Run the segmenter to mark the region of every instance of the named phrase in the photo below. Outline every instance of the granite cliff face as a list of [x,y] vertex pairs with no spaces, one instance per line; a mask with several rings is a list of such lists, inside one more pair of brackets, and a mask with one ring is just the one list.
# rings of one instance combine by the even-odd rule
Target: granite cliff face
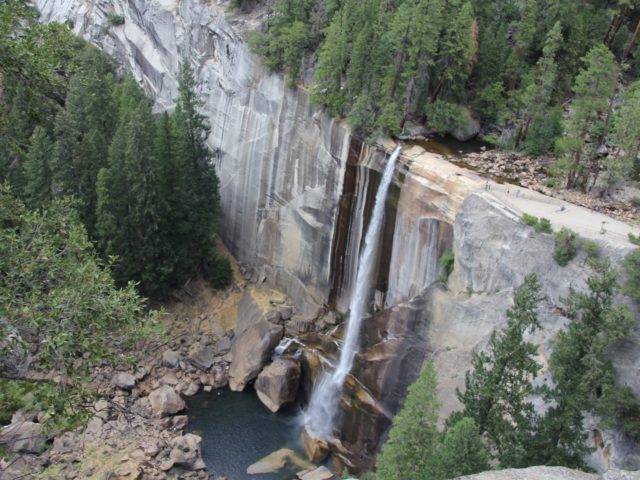
[[[373,147],[354,139],[346,126],[311,107],[306,89],[288,90],[281,76],[268,73],[242,40],[244,20],[228,16],[222,2],[200,2],[193,0],[35,0],[45,21],[73,21],[75,31],[111,54],[155,96],[157,110],[171,109],[177,94],[177,75],[181,58],[190,61],[196,71],[207,116],[212,126],[210,141],[220,179],[223,214],[220,230],[224,241],[239,261],[291,297],[301,313],[311,318],[324,306],[346,311],[355,275],[356,263],[385,158],[394,145],[382,143]],[[362,455],[362,466],[369,466],[394,413],[400,408],[407,385],[415,379],[425,359],[433,359],[439,372],[444,414],[456,408],[455,387],[461,384],[473,349],[483,348],[493,328],[502,326],[514,289],[530,271],[538,272],[545,287],[546,301],[540,312],[546,331],[537,338],[542,361],[549,355],[550,339],[567,321],[557,313],[560,299],[571,286],[582,287],[587,274],[579,258],[563,270],[551,260],[552,239],[517,223],[518,213],[490,192],[470,195],[484,190],[485,181],[418,147],[405,146],[387,203],[384,237],[377,267],[375,304],[386,310],[370,318],[363,334],[363,349],[347,387],[342,443],[347,462]],[[604,433],[590,429],[600,448],[591,461],[598,469],[640,466],[640,452],[618,432]],[[612,351],[620,379],[640,395],[640,348],[637,337]],[[438,259],[445,250],[455,251],[455,269],[447,288],[433,283],[438,274]],[[108,14],[124,15],[123,26],[109,25]],[[629,247],[606,247],[613,258],[620,258]]]
[[[372,148],[352,140],[348,127],[311,107],[306,89],[288,90],[281,76],[267,73],[258,58],[250,53],[239,32],[244,21],[232,17],[228,22],[224,5],[193,0],[36,0],[44,21],[73,22],[75,32],[114,56],[155,97],[157,110],[171,109],[177,94],[177,75],[181,59],[189,60],[197,73],[204,112],[212,125],[209,143],[215,153],[223,210],[220,232],[225,242],[240,262],[255,269],[294,300],[302,312],[311,316],[325,303],[346,310],[359,249],[385,157],[383,148]],[[460,203],[444,180],[427,164],[441,161],[431,154],[405,153],[388,206],[388,217],[377,288],[388,293],[383,303],[388,307],[413,296],[437,277],[437,255],[421,254],[426,249],[438,253],[450,245],[455,206]],[[109,14],[120,14],[126,19],[122,26],[110,25]]]

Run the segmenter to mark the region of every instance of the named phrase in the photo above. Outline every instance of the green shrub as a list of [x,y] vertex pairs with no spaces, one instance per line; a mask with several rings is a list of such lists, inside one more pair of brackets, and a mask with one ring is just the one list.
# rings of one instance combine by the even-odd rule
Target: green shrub
[[44,425],[47,432],[53,429],[72,430],[84,424],[91,417],[89,411],[78,407],[91,401],[92,397],[81,387],[66,387],[64,394],[61,394],[60,387],[52,382],[36,382],[25,380],[16,380],[0,379],[0,425],[9,424],[12,416],[17,410],[22,409],[29,413],[35,414],[44,411],[49,413],[48,419]]
[[640,249],[636,249],[626,256],[622,262],[623,271],[626,275],[626,281],[623,287],[623,293],[631,297],[638,302],[640,302]]
[[553,229],[549,220],[550,219],[544,218],[540,218],[537,223],[533,226],[535,231],[538,233],[546,233],[550,234],[553,233]]
[[530,155],[541,155],[549,152],[553,150],[556,139],[562,135],[563,128],[562,123],[562,112],[560,108],[554,108],[534,117],[528,130],[526,139],[522,146],[524,151]]
[[596,260],[600,258],[602,253],[601,247],[599,243],[593,240],[588,240],[586,239],[581,242],[581,247],[586,253],[587,260]]
[[108,23],[113,26],[120,26],[124,24],[125,22],[125,18],[123,15],[115,14],[109,14],[107,18],[108,19]]
[[520,220],[521,223],[530,226],[535,226],[538,222],[538,218],[534,216],[528,214],[524,212]]
[[547,178],[545,181],[545,185],[549,188],[555,188],[557,185],[557,179],[553,178]]
[[454,253],[450,251],[446,251],[440,259],[440,267],[439,280],[444,283],[447,283],[449,277],[454,267]]
[[640,246],[640,235],[638,236],[635,235],[631,233],[629,233],[628,236],[629,240],[632,244]]
[[553,229],[549,220],[545,218],[540,218],[530,215],[524,212],[520,220],[520,223],[533,227],[537,233],[553,233]]
[[213,261],[209,277],[209,284],[215,289],[223,289],[231,285],[233,278],[233,273],[230,260],[225,257],[218,257]]
[[571,260],[577,255],[577,236],[575,232],[565,227],[563,227],[560,231],[555,234],[555,246],[552,255],[557,264],[561,266],[566,266],[570,260]]
[[631,204],[636,207],[640,208],[640,197],[636,196],[631,199]]

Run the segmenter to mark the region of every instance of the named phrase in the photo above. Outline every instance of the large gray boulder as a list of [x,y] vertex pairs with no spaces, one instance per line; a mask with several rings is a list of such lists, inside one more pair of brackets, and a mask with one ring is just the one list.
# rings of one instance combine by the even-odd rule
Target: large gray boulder
[[459,477],[459,479],[470,480],[640,480],[640,472],[633,472],[616,469],[611,469],[602,475],[598,475],[584,472],[563,467],[557,467],[538,466],[522,469],[509,469],[494,471],[488,471],[472,475]]
[[198,344],[193,346],[190,350],[189,355],[189,360],[191,364],[198,368],[202,370],[206,370],[210,369],[214,362],[214,349],[212,345],[206,345]]
[[448,133],[457,140],[463,142],[470,140],[477,136],[479,133],[481,128],[480,121],[473,117],[472,113],[468,109],[464,109],[464,112],[460,119],[453,125],[449,129]]
[[294,401],[296,397],[300,381],[301,368],[299,362],[291,358],[284,358],[280,357],[261,371],[255,383],[255,387],[258,397],[267,408],[274,413],[278,411],[283,405]]
[[4,427],[0,432],[0,445],[6,445],[12,452],[27,453],[39,453],[44,449],[46,439],[43,433],[43,425],[26,419],[20,415],[13,415],[12,423]]
[[254,380],[269,358],[271,353],[283,336],[283,327],[263,321],[261,321],[249,327],[241,334],[235,338],[232,349],[232,359],[229,372],[229,384],[232,391],[242,391],[250,380]]
[[172,439],[170,443],[171,451],[169,457],[173,464],[191,469],[198,470],[207,468],[201,458],[200,444],[202,439],[197,435],[195,435],[190,433],[183,436],[179,436]]
[[130,390],[134,388],[136,384],[136,379],[132,374],[125,372],[118,372],[112,379],[112,383],[117,387],[124,390]]
[[186,406],[185,403],[180,396],[173,388],[167,385],[164,385],[149,394],[149,400],[154,413],[159,416],[165,416],[174,414],[184,410]]

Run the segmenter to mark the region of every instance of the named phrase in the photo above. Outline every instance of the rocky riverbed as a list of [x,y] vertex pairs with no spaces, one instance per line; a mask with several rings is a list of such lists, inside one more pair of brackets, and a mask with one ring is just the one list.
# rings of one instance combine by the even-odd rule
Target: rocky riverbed
[[[87,407],[91,415],[87,425],[74,431],[46,433],[43,427],[43,414],[15,413],[11,424],[1,429],[0,440],[15,454],[0,463],[0,479],[33,478],[52,479],[209,479],[222,472],[208,472],[202,458],[201,437],[194,433],[184,433],[189,420],[185,399],[203,391],[226,388],[231,380],[236,390],[241,390],[258,376],[285,332],[293,333],[309,329],[313,319],[301,318],[283,294],[265,287],[260,276],[242,272],[235,266],[237,282],[224,292],[214,293],[202,282],[196,282],[175,293],[162,320],[166,333],[162,341],[149,345],[140,365],[127,371],[118,371],[104,367],[93,372],[89,386],[95,394],[95,402]],[[261,377],[264,388],[263,401],[271,410],[295,399],[297,386],[285,381],[280,389],[267,370]],[[280,364],[299,369],[293,361],[282,359],[272,367],[275,380],[279,379]]]
[[461,157],[447,157],[454,163],[463,167],[472,169],[499,181],[513,184],[533,190],[569,203],[587,208],[623,221],[637,220],[639,211],[638,207],[630,202],[631,197],[640,194],[640,190],[634,189],[629,193],[614,190],[610,196],[604,198],[574,190],[568,190],[557,188],[561,185],[552,181],[547,173],[547,167],[552,163],[552,158],[538,157],[531,157],[518,152],[502,152],[490,150],[466,154]]

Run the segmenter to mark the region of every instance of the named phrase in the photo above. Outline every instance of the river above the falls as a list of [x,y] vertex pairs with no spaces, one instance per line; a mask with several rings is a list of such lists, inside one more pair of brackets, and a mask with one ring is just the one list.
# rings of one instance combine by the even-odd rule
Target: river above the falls
[[285,448],[291,449],[304,459],[304,453],[300,438],[299,409],[295,406],[286,408],[275,414],[271,413],[259,400],[252,388],[248,388],[243,392],[232,392],[227,389],[200,393],[187,400],[189,418],[188,431],[202,436],[202,457],[209,470],[217,478],[225,474],[230,480],[290,480],[301,468],[293,466],[276,473],[249,475],[246,472],[247,467],[280,449]]

